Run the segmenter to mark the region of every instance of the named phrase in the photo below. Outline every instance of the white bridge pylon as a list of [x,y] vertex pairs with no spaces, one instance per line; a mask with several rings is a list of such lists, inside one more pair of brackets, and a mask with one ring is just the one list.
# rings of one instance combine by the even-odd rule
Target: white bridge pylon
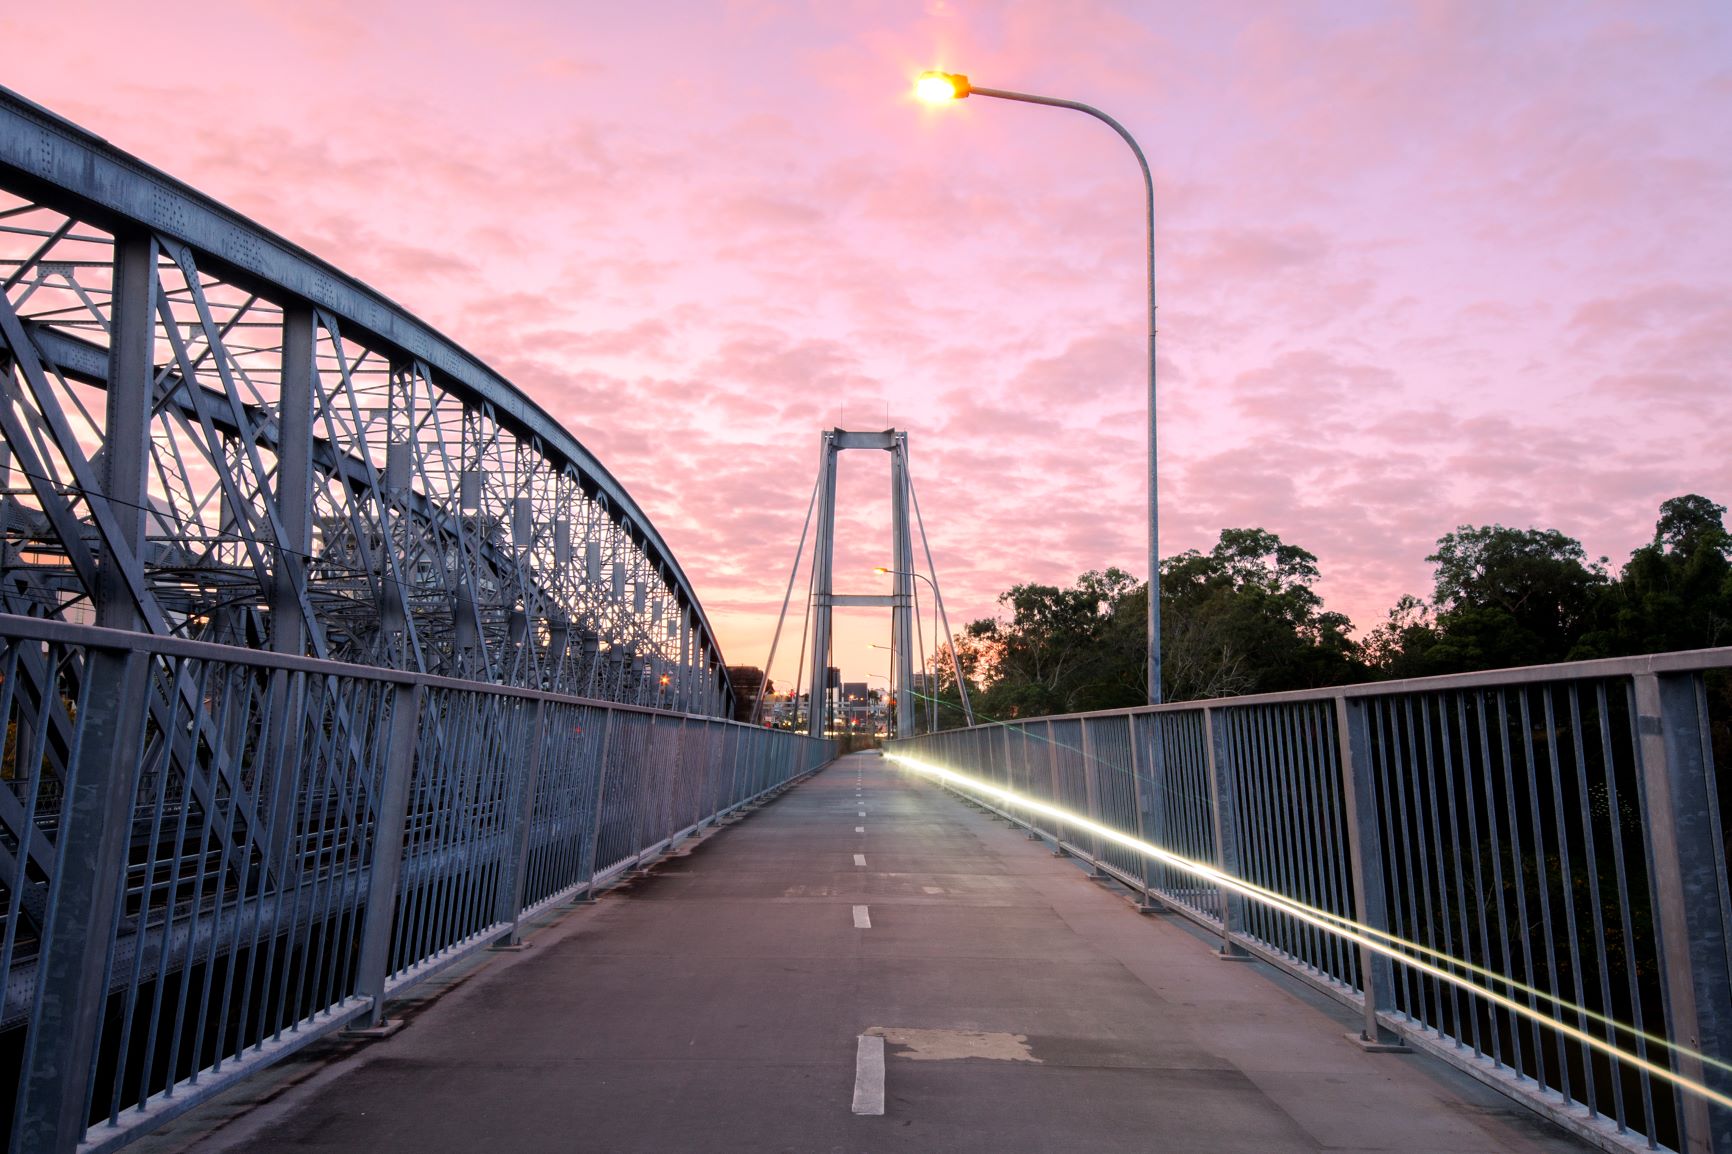
[[[832,609],[838,607],[889,608],[892,615],[892,692],[895,703],[896,734],[908,736],[914,729],[915,665],[918,634],[915,613],[917,577],[930,580],[934,600],[945,634],[944,642],[969,724],[973,724],[972,708],[950,636],[950,628],[909,469],[907,432],[900,430],[849,430],[835,428],[822,431],[818,478],[789,579],[789,587],[768,660],[772,664],[814,511],[818,514],[813,550],[809,612],[812,660],[809,684],[808,733],[822,737],[827,711],[819,704],[826,700],[832,653]],[[893,579],[891,595],[838,593],[834,589],[835,522],[838,455],[845,450],[883,451],[891,454],[892,564],[886,571]],[[913,534],[918,527],[927,573],[916,574]],[[933,639],[935,657],[939,639]]]

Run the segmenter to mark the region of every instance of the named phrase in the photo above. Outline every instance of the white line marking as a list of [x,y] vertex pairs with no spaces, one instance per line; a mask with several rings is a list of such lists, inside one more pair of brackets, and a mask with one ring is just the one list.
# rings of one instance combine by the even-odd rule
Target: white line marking
[[881,1116],[884,1112],[885,1075],[885,1048],[883,1036],[862,1035],[857,1038],[856,1078],[851,1111],[857,1115]]
[[871,929],[868,906],[864,905],[854,905],[852,908],[854,929]]
[[866,828],[862,825],[855,827],[855,833],[864,833]]
[[865,866],[866,862],[865,855],[856,853],[854,855],[854,864],[857,866]]

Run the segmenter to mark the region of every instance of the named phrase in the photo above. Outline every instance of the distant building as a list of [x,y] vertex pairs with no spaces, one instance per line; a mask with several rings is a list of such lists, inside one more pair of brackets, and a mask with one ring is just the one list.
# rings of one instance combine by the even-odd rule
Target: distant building
[[749,666],[728,666],[728,672],[735,695],[735,720],[749,721],[753,716],[759,695],[763,690],[765,678],[762,668]]

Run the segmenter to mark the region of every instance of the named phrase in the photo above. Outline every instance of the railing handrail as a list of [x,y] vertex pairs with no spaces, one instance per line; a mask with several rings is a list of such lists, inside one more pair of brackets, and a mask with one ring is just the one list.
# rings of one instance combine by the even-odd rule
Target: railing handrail
[[302,656],[221,643],[165,636],[0,612],[0,637],[73,645],[138,651],[162,656],[218,661],[234,664],[327,676],[359,678],[383,683],[491,693],[514,698],[600,707],[627,712],[697,719],[752,729],[759,728],[734,719],[492,682]]
[[1140,705],[980,721],[973,728],[1013,726],[1039,722],[1191,711],[1202,708],[1227,709],[1244,706],[1284,704],[1481,688],[1499,688],[1563,681],[1649,674],[1696,672],[1732,666],[1732,647],[1711,648],[1565,662],[1391,680],[1347,683],[1308,689],[1170,701],[1157,705]]

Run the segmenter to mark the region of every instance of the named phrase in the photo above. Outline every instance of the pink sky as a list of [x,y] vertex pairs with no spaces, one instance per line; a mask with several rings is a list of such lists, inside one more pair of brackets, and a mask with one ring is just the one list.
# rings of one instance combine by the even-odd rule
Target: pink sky
[[[400,302],[508,375],[571,429],[629,488],[683,562],[734,664],[762,664],[827,424],[881,427],[884,413],[910,434],[913,470],[954,625],[994,612],[996,594],[1016,581],[1061,582],[1114,563],[1143,575],[1141,191],[1132,158],[1107,128],[1076,114],[978,99],[934,111],[911,101],[912,75],[933,65],[967,72],[978,84],[1080,99],[1111,112],[1139,137],[1156,173],[1161,303],[1163,553],[1210,546],[1223,526],[1263,526],[1319,555],[1325,600],[1368,630],[1402,592],[1427,593],[1434,539],[1462,522],[1557,527],[1618,564],[1650,536],[1658,502],[1690,490],[1732,503],[1732,10],[1719,3],[949,3],[255,3],[7,5],[0,13],[8,85],[312,249]],[[887,466],[846,454],[838,570],[869,593],[888,554]],[[851,679],[886,667],[884,614],[841,615],[840,660]]]

